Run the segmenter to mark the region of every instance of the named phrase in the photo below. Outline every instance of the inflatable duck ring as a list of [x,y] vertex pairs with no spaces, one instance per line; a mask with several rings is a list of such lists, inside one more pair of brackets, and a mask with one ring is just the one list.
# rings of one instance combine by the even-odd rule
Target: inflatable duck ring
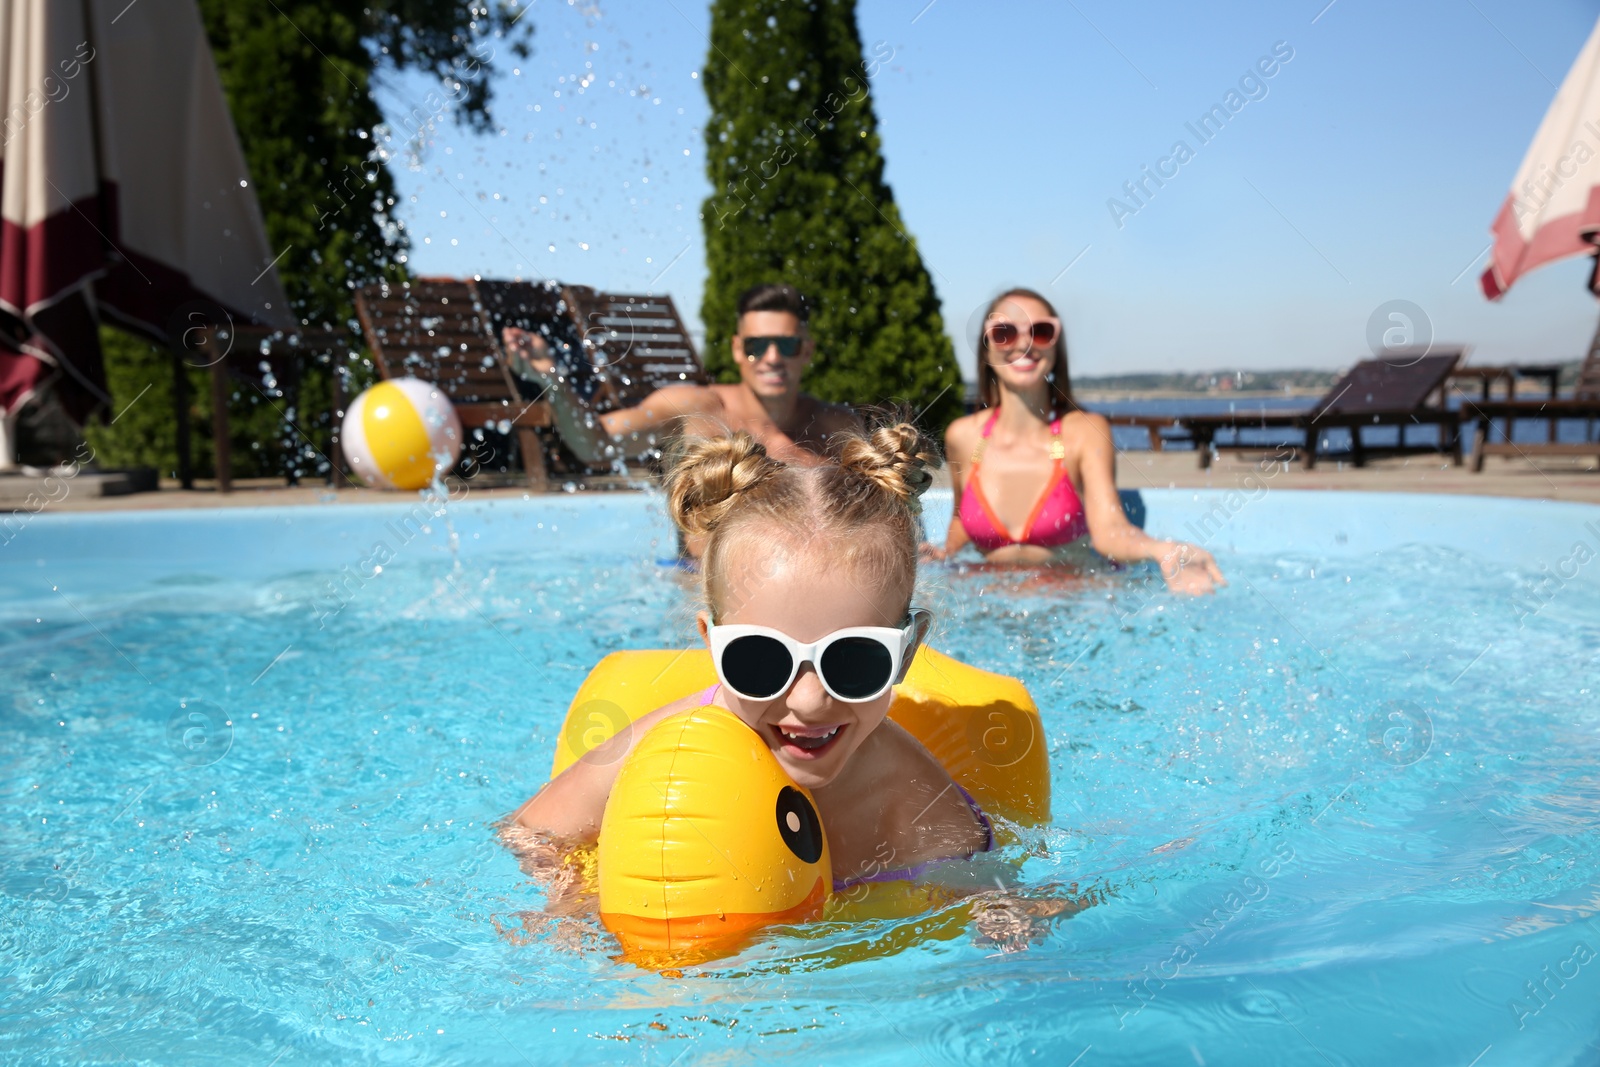
[[[830,900],[832,873],[826,834],[810,793],[790,780],[759,735],[730,712],[712,706],[677,713],[656,724],[627,755],[604,811],[597,858],[601,921],[620,941],[626,958],[647,966],[675,966],[731,954],[763,927],[817,918]],[[1048,757],[1037,707],[1020,681],[963,664],[928,648],[921,649],[895,692],[888,716],[921,742],[990,815],[1017,825],[1036,825],[1049,820]],[[629,727],[633,721],[682,694],[710,687],[717,679],[706,649],[626,651],[608,655],[578,688],[557,743],[552,776]]]

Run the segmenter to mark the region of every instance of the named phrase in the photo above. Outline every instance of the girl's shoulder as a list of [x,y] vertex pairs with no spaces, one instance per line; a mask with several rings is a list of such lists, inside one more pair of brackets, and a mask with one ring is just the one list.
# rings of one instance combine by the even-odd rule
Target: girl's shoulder
[[[884,791],[883,780],[899,783],[883,797],[878,817],[879,828],[902,854],[907,864],[984,850],[976,809],[950,772],[919,740],[893,722],[885,722],[878,732],[891,735],[886,739],[893,756],[876,764],[880,773],[878,790]],[[952,851],[949,845],[954,841],[962,844]]]
[[629,736],[628,746],[630,751],[633,740],[641,737],[661,721],[679,712],[691,710],[705,705],[704,691],[696,691],[659,707],[627,723],[618,733]]
[[879,741],[872,761],[875,775],[880,780],[901,780],[938,781],[940,786],[952,780],[948,772],[927,747],[912,734],[893,720],[885,720],[874,733],[873,740]]
[[706,704],[704,691],[696,691],[660,707],[635,721],[635,727],[645,727],[653,725],[657,722],[678,712],[695,709]]

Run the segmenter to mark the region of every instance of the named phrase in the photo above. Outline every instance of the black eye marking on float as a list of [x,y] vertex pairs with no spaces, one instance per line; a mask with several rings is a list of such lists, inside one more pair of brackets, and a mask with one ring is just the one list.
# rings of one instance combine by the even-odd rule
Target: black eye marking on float
[[823,834],[819,818],[812,805],[802,792],[786,785],[779,791],[776,807],[776,822],[779,833],[789,850],[804,863],[815,863],[821,858],[823,847]]

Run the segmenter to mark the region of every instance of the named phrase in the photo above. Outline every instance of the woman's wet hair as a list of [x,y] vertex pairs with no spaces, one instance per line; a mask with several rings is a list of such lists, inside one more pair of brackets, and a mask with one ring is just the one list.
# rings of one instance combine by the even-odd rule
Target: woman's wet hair
[[828,563],[847,566],[864,581],[903,590],[907,609],[914,589],[920,535],[920,497],[932,482],[932,469],[941,463],[937,448],[912,422],[882,416],[868,433],[843,431],[830,437],[829,461],[816,466],[793,466],[774,460],[752,436],[742,431],[725,437],[685,439],[675,448],[666,479],[669,513],[687,537],[706,539],[701,567],[706,600],[714,619],[721,619],[743,591],[761,579],[760,567],[736,567],[745,548],[757,541],[780,553],[825,552]]
[[[1060,319],[1059,314],[1049,300],[1034,290],[1019,287],[1006,290],[994,299],[984,313],[976,348],[979,401],[984,408],[997,407],[1000,400],[1000,387],[997,375],[989,359],[990,348],[987,326],[990,318],[1002,304],[1016,297],[1024,297],[1037,301],[1045,307],[1050,315]],[[1072,394],[1064,324],[1053,346],[1055,361],[1049,380],[1051,406],[1054,416],[1081,409]]]

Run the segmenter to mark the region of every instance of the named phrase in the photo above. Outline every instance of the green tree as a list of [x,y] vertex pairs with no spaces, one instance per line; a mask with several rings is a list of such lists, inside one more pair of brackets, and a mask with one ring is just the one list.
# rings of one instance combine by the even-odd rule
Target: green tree
[[[394,216],[395,192],[388,161],[415,150],[435,123],[460,120],[481,131],[491,127],[489,67],[502,50],[526,57],[533,20],[518,18],[525,7],[479,0],[199,0],[201,14],[274,250],[285,250],[277,266],[300,330],[294,357],[263,387],[235,381],[230,408],[235,476],[326,472],[333,373],[348,372],[352,391],[373,377],[353,311],[353,290],[374,281],[405,277],[409,245],[402,222]],[[172,372],[167,357],[139,340],[109,338],[108,373],[118,406],[134,400],[116,387],[153,388],[114,426],[92,428],[89,436],[105,464],[144,461],[165,472],[174,466]],[[394,126],[388,126],[373,96],[374,83],[384,72],[422,70],[438,78],[438,88],[403,104]],[[197,474],[209,472],[210,398],[204,376],[194,377],[199,386],[191,391]]]
[[823,399],[857,404],[892,400],[910,403],[931,427],[941,428],[962,409],[960,376],[931,279],[887,186],[868,80],[893,51],[881,43],[865,58],[852,0],[713,0],[710,53],[702,73],[711,113],[706,128],[707,168],[713,192],[703,206],[708,274],[702,309],[709,370],[728,381],[736,376],[728,348],[739,292],[759,282],[786,280],[812,299],[811,329],[818,341],[818,356],[804,385]]

